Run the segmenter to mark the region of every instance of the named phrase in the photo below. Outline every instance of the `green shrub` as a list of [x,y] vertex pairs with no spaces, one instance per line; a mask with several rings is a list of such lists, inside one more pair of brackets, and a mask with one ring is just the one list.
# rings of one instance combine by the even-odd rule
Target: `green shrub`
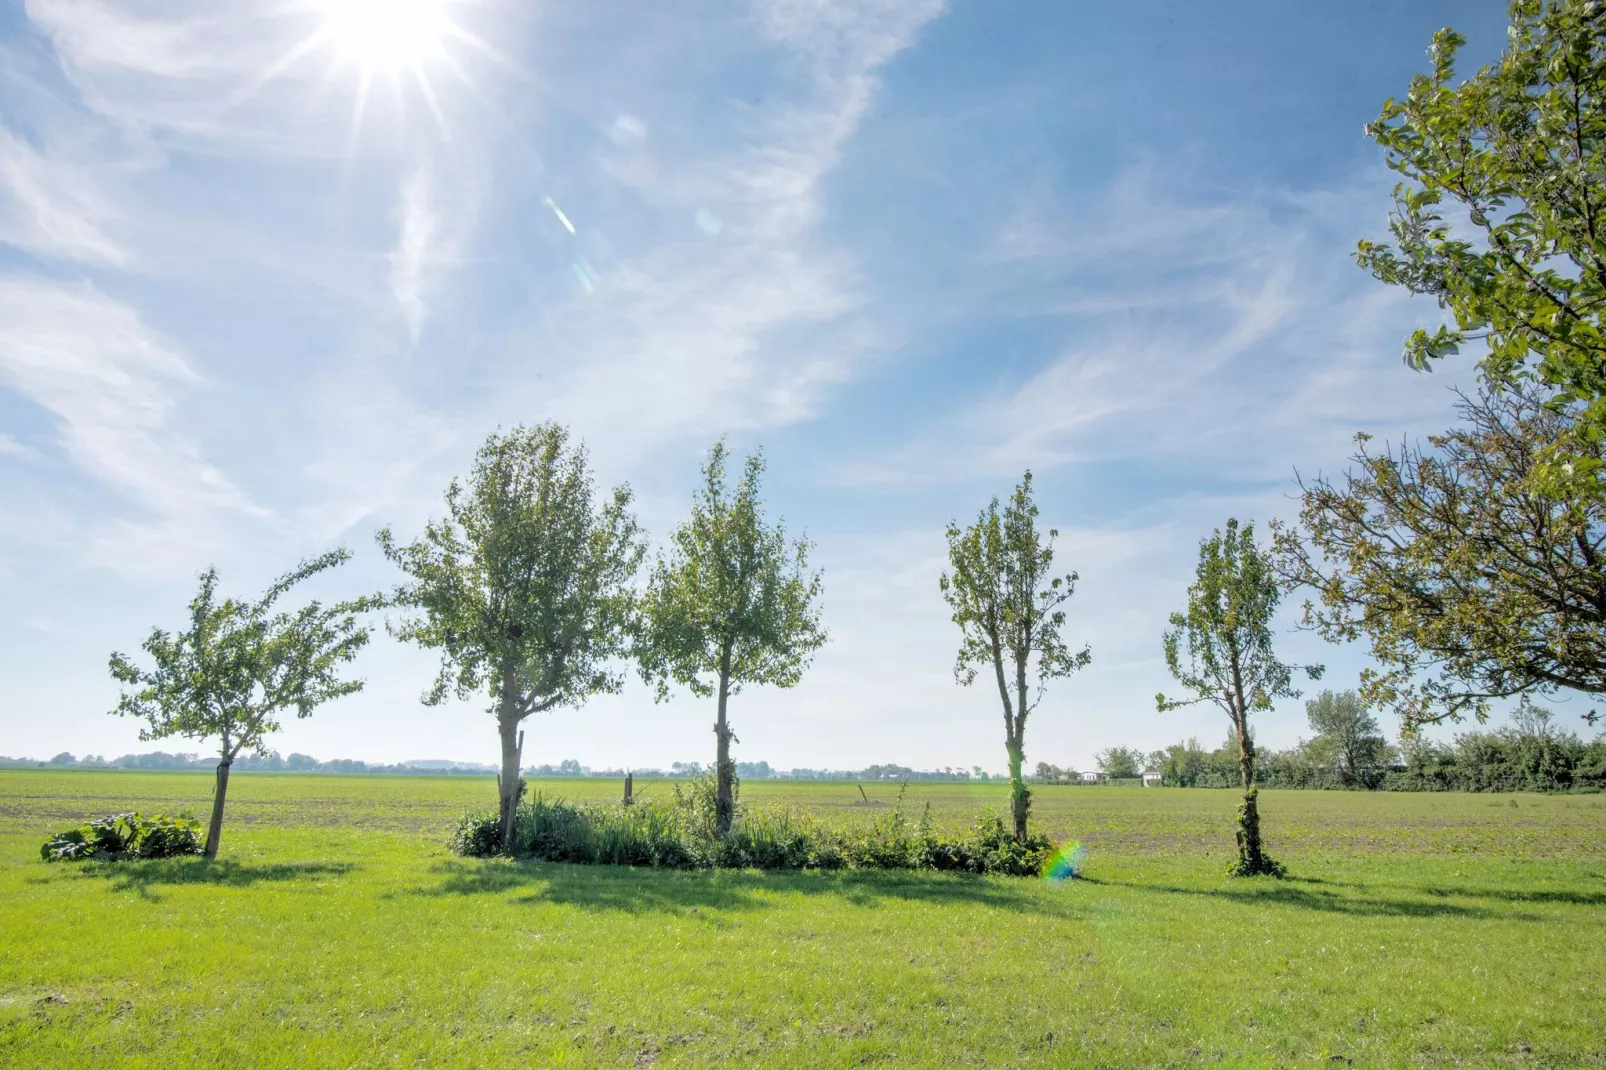
[[[941,838],[932,831],[929,805],[918,821],[911,821],[900,802],[885,816],[866,827],[835,828],[793,808],[738,808],[737,819],[725,837],[714,834],[712,786],[697,782],[677,787],[671,800],[638,802],[631,806],[570,804],[538,797],[518,807],[512,855],[546,861],[673,868],[842,869],[921,869],[1036,877],[1054,852],[1055,844],[1042,835],[1017,844],[999,815],[983,815],[965,837]],[[495,811],[465,813],[449,843],[456,854],[485,858],[503,852]]]
[[137,811],[105,817],[56,834],[41,846],[41,858],[48,862],[115,857],[158,858],[195,854],[201,851],[202,843],[197,822],[185,816],[175,818],[164,815],[142,816]]

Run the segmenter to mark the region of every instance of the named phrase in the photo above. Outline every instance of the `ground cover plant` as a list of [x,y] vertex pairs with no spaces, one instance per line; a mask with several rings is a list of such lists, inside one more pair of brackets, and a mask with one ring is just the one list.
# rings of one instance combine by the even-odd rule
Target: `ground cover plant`
[[912,869],[1028,877],[1041,876],[1057,845],[1045,835],[1017,837],[997,814],[982,814],[961,834],[938,832],[928,804],[916,819],[905,810],[907,786],[902,787],[892,808],[868,823],[837,824],[793,806],[744,807],[732,797],[730,810],[724,811],[719,781],[711,774],[684,786],[675,783],[670,799],[630,804],[567,803],[538,796],[518,808],[512,842],[504,840],[499,815],[488,810],[466,813],[451,837],[453,852],[471,858],[501,854],[544,861],[671,868],[844,869]]
[[[919,872],[673,871],[454,857],[445,843],[464,807],[495,798],[489,778],[238,775],[230,802],[236,829],[219,857],[49,866],[37,860],[40,831],[122,806],[174,810],[206,804],[213,779],[205,773],[0,771],[0,1059],[5,1065],[340,1064],[694,1066],[725,1059],[745,1065],[1275,1065],[1318,1060],[1367,1066],[1600,1065],[1606,1056],[1606,989],[1598,970],[1606,939],[1606,796],[1268,791],[1262,833],[1292,874],[1286,881],[1225,879],[1237,791],[1038,787],[1032,813],[1046,833],[1087,843],[1086,879],[1058,886],[1030,880]],[[833,823],[872,822],[894,809],[896,784],[745,783],[745,801],[799,809]],[[905,805],[931,810],[937,828],[958,831],[979,809],[1008,807],[1007,784],[910,785]],[[530,793],[612,803],[618,781],[535,780]],[[486,949],[513,947],[494,976],[484,971]],[[81,918],[116,917],[86,943]],[[640,782],[645,801],[672,794],[666,782]]]
[[191,818],[161,815],[143,816],[135,811],[101,818],[55,834],[42,845],[40,855],[45,862],[76,861],[120,856],[138,858],[165,858],[199,853],[203,850],[197,823]]

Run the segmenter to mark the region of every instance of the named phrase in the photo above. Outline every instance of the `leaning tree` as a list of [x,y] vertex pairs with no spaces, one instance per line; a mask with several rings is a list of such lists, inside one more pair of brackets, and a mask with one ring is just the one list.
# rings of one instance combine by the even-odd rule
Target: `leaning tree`
[[[1167,668],[1193,696],[1174,700],[1157,694],[1157,706],[1161,712],[1201,702],[1213,702],[1228,715],[1239,752],[1239,768],[1244,797],[1238,812],[1238,858],[1228,872],[1236,876],[1280,875],[1283,868],[1264,852],[1261,839],[1255,777],[1255,753],[1249,721],[1251,712],[1269,711],[1277,698],[1295,698],[1300,694],[1291,686],[1295,667],[1278,660],[1273,649],[1271,624],[1282,594],[1268,558],[1255,543],[1252,523],[1241,527],[1235,517],[1201,544],[1195,582],[1189,587],[1187,611],[1173,613],[1162,641]],[[1304,667],[1313,680],[1323,673],[1320,665]]]
[[733,489],[726,483],[727,448],[721,440],[710,451],[689,519],[672,533],[667,554],[659,556],[642,603],[642,627],[636,651],[643,680],[655,685],[658,700],[667,699],[670,682],[682,684],[701,697],[716,696],[715,822],[718,835],[728,832],[735,813],[735,766],[729,751],[734,737],[727,714],[728,699],[749,683],[794,687],[815,651],[827,641],[817,610],[822,584],[819,574],[807,571],[808,541],[787,542],[782,524],[766,524],[759,489],[765,462],[757,452],[747,458],[740,482]]
[[1572,432],[1543,459],[1537,474],[1549,491],[1571,485],[1599,497],[1606,491],[1600,459],[1590,445],[1606,432],[1606,95],[1606,7],[1597,0],[1513,0],[1506,46],[1498,61],[1457,82],[1455,60],[1465,38],[1446,28],[1431,41],[1432,72],[1415,77],[1406,96],[1386,103],[1378,120],[1365,128],[1403,179],[1396,188],[1391,242],[1360,242],[1357,260],[1380,280],[1435,297],[1452,321],[1431,331],[1419,329],[1406,341],[1406,361],[1421,369],[1474,340],[1485,350],[1482,368],[1491,385],[1510,385],[1529,370],[1568,400],[1582,403]]
[[962,635],[954,672],[957,682],[969,687],[983,670],[991,668],[1001,700],[1010,777],[1014,837],[1026,840],[1030,795],[1022,772],[1025,759],[1024,734],[1029,714],[1038,706],[1050,680],[1068,676],[1091,662],[1090,647],[1071,653],[1060,636],[1066,617],[1062,607],[1073,595],[1078,574],[1053,575],[1055,529],[1042,533],[1036,525],[1038,509],[1031,496],[1032,476],[1028,470],[1003,509],[995,497],[968,529],[951,522],[947,534],[951,572],[942,573],[938,583]]
[[442,662],[436,681],[422,699],[428,706],[488,693],[500,737],[499,826],[503,850],[512,850],[519,791],[524,719],[534,714],[583,703],[594,694],[617,692],[623,679],[612,663],[623,652],[635,602],[631,582],[646,552],[630,507],[631,491],[622,485],[598,504],[583,444],[571,446],[566,428],[551,422],[490,435],[478,452],[467,486],[453,479],[446,492],[447,518],[427,523],[421,538],[399,545],[387,527],[376,534],[380,546],[410,579],[391,595],[392,604],[413,612],[390,626],[398,638],[441,650]]
[[147,741],[176,736],[219,740],[219,759],[211,817],[204,849],[206,857],[215,857],[219,849],[231,764],[244,749],[263,750],[266,737],[280,728],[278,717],[288,709],[305,719],[322,703],[362,690],[362,681],[341,679],[337,672],[369,641],[370,629],[359,623],[358,615],[375,607],[375,599],[358,599],[324,607],[315,600],[294,611],[274,611],[277,603],[294,585],[350,559],[344,548],[307,561],[278,580],[255,602],[218,597],[215,567],[201,574],[199,591],[191,602],[189,627],[175,635],[154,628],[142,645],[155,667],[145,670],[121,652],[110,655],[110,673],[126,688],[112,713],[146,720],[139,738]]
[[1494,700],[1566,690],[1606,694],[1606,502],[1586,487],[1561,485],[1551,494],[1533,490],[1543,458],[1562,443],[1596,461],[1606,458],[1606,442],[1576,433],[1583,405],[1565,403],[1541,386],[1529,385],[1461,397],[1462,425],[1417,445],[1375,451],[1361,435],[1353,469],[1340,478],[1302,481],[1299,524],[1275,524],[1275,565],[1284,581],[1314,592],[1304,606],[1304,622],[1332,642],[1367,640],[1375,667],[1362,671],[1360,694],[1365,704],[1394,708],[1407,735],[1426,724],[1468,716],[1485,721]]

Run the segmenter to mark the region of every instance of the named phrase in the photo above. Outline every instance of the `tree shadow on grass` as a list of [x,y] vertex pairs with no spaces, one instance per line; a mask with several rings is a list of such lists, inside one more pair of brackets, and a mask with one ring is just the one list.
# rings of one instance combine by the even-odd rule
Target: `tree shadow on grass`
[[[1460,898],[1483,899],[1512,903],[1554,904],[1588,906],[1606,906],[1606,893],[1574,890],[1526,889],[1508,889],[1436,884],[1432,885],[1410,885],[1410,890],[1438,898]],[[1289,879],[1293,882],[1366,890],[1375,886],[1380,882],[1361,882],[1334,880],[1327,878],[1294,877]]]
[[199,884],[232,887],[247,887],[262,883],[344,875],[360,868],[353,864],[342,862],[308,862],[253,865],[231,861],[192,857],[179,859],[151,860],[131,860],[84,863],[78,873],[81,877],[109,880],[114,891],[131,891],[147,899],[160,899],[153,889],[162,886],[191,885]]
[[444,879],[436,886],[413,889],[413,894],[431,897],[517,893],[512,902],[531,905],[558,904],[624,913],[683,912],[704,908],[737,911],[770,908],[778,895],[832,896],[870,909],[888,901],[987,906],[998,909],[1068,917],[1085,909],[1079,901],[1043,896],[1033,880],[1004,878],[989,879],[963,874],[855,870],[827,871],[684,870],[582,865],[560,863],[453,860],[433,867]]
[[1279,905],[1329,913],[1374,917],[1460,918],[1465,919],[1538,921],[1535,915],[1434,901],[1362,895],[1347,895],[1325,890],[1300,887],[1301,883],[1318,883],[1313,881],[1278,881],[1264,878],[1242,886],[1219,888],[1190,888],[1171,885],[1108,881],[1088,878],[1089,883],[1126,887],[1137,891],[1210,898],[1250,905]]

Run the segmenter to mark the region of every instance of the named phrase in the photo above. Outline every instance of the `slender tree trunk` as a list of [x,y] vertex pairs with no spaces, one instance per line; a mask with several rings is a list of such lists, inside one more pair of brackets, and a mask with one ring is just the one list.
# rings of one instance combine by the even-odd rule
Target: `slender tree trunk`
[[1023,775],[1024,755],[1019,739],[1010,741],[1006,745],[1009,761],[1011,784],[1011,808],[1013,820],[1013,835],[1017,842],[1024,842],[1027,836],[1028,816],[1030,801],[1030,790],[1025,784]]
[[1235,643],[1228,642],[1233,691],[1231,697],[1235,712],[1234,724],[1239,743],[1239,765],[1244,798],[1238,810],[1238,826],[1236,837],[1239,858],[1233,872],[1245,876],[1274,872],[1275,868],[1264,855],[1258,810],[1258,792],[1254,786],[1254,748],[1248,728],[1248,712],[1244,694],[1238,649]]
[[515,846],[513,842],[520,791],[520,775],[522,740],[519,730],[518,689],[515,669],[511,663],[503,666],[498,715],[498,725],[501,748],[501,771],[498,779],[499,797],[499,828],[502,851],[512,855]]
[[1239,761],[1244,797],[1238,811],[1238,828],[1236,836],[1239,856],[1238,871],[1246,875],[1260,874],[1266,869],[1261,840],[1257,798],[1258,793],[1254,786],[1254,752],[1247,728],[1246,717],[1240,715],[1236,722],[1240,753]]
[[514,850],[514,837],[520,792],[521,734],[518,729],[518,721],[510,719],[499,719],[499,732],[501,747],[501,771],[498,778],[499,796],[499,826],[502,849],[505,854],[512,854]]
[[216,780],[213,807],[203,854],[208,859],[215,858],[219,850],[224,814],[227,789],[232,758],[225,753],[216,769]]
[[732,643],[727,640],[722,650],[717,705],[717,717],[715,729],[717,741],[716,756],[715,832],[722,836],[729,832],[734,818],[734,799],[733,784],[734,764],[730,757],[730,731],[727,714]]

